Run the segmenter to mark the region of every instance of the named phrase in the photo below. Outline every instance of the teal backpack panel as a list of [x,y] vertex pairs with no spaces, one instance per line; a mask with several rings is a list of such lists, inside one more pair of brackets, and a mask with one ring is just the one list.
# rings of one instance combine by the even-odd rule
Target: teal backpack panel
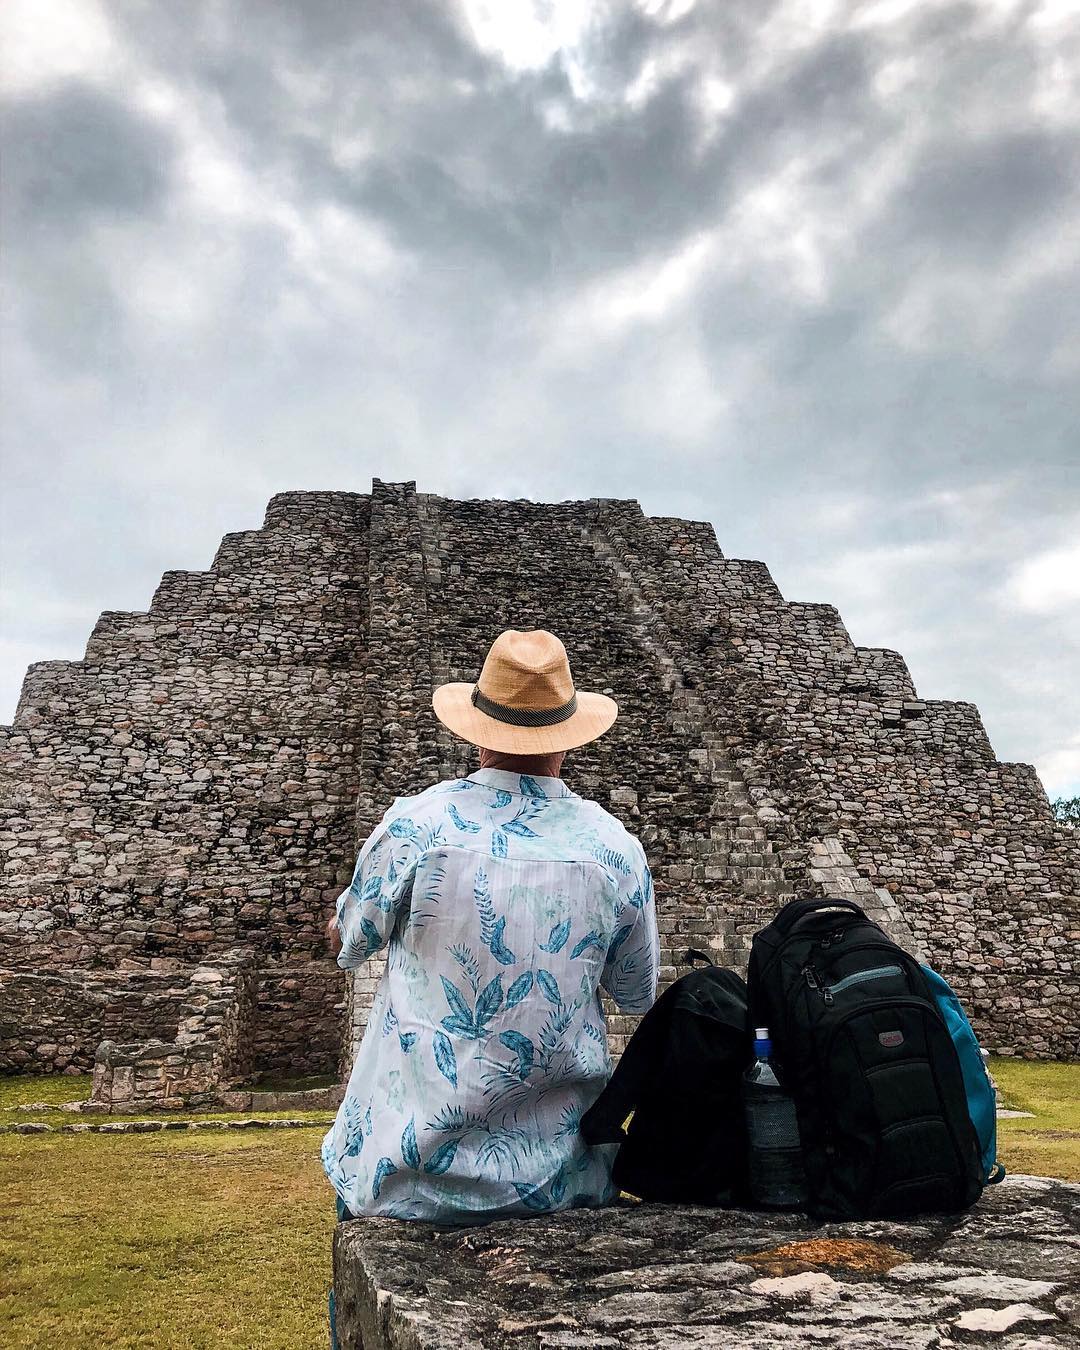
[[996,1159],[996,1105],[993,1088],[976,1037],[959,1000],[944,978],[925,964],[922,968],[926,975],[937,1006],[944,1020],[959,1057],[970,1116],[980,1145],[984,1185],[999,1182],[1005,1177],[1005,1169]]

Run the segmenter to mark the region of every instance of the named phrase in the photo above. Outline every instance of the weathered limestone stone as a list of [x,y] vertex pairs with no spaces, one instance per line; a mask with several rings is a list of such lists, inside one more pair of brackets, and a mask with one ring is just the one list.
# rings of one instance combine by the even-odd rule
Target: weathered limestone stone
[[[977,1334],[1017,1350],[1022,1342],[999,1338],[1014,1327],[1029,1349],[1075,1345],[1075,1310],[1080,1274],[1059,1282],[1040,1279],[1039,1256],[1021,1278],[984,1261],[985,1245],[1008,1235],[1071,1254],[1080,1251],[1080,1186],[1011,1176],[964,1215],[923,1218],[911,1225],[906,1246],[919,1258],[883,1273],[867,1271],[875,1243],[894,1251],[907,1225],[896,1221],[883,1241],[878,1223],[814,1226],[800,1216],[665,1206],[632,1205],[496,1223],[480,1229],[441,1229],[422,1223],[369,1219],[338,1225],[333,1249],[339,1339],[344,1350],[611,1350],[814,1346],[893,1350],[983,1344]],[[756,1277],[755,1264],[767,1251],[801,1242],[810,1250],[841,1253],[851,1264],[779,1277]],[[939,1259],[945,1246],[974,1254],[946,1262]],[[1048,1237],[1029,1228],[1040,1216],[1052,1218]],[[847,1241],[820,1239],[825,1231]]]
[[[369,494],[288,491],[270,500],[262,528],[226,535],[208,570],[166,572],[146,613],[103,613],[80,661],[43,661],[29,668],[13,726],[0,731],[0,1072],[88,1072],[98,1044],[176,1046],[181,1070],[201,1057],[225,1084],[261,1071],[326,1074],[350,1059],[381,970],[378,958],[346,983],[325,953],[324,917],[351,872],[357,847],[393,797],[472,769],[476,759],[432,717],[432,685],[475,676],[486,647],[502,628],[544,626],[565,637],[579,684],[616,695],[622,712],[610,735],[568,757],[567,780],[614,811],[642,838],[654,871],[665,983],[683,972],[689,947],[740,967],[753,934],[786,899],[827,894],[854,898],[911,951],[927,955],[956,987],[984,1044],[1003,1053],[1052,1058],[1080,1055],[1080,853],[1075,832],[1055,823],[1034,769],[997,761],[972,705],[919,699],[899,654],[855,645],[831,606],[784,600],[763,563],[725,558],[709,524],[645,516],[635,501],[452,501],[376,479]],[[236,1016],[221,965],[238,949],[252,953],[241,1066],[224,1064],[212,1024]],[[165,1061],[136,1073],[132,1091],[182,1102]],[[635,1019],[611,1016],[613,1049],[621,1049]],[[186,1027],[197,992],[206,998],[202,1028]]]
[[795,1298],[800,1295],[807,1295],[811,1301],[818,1302],[836,1297],[840,1288],[830,1275],[823,1272],[806,1271],[790,1276],[758,1279],[749,1286],[751,1292],[762,1296]]
[[1061,1287],[1059,1283],[1041,1280],[1022,1279],[1004,1276],[967,1275],[933,1283],[934,1288],[960,1295],[976,1297],[997,1302],[1011,1303],[1042,1298],[1054,1293]]
[[968,1311],[956,1318],[956,1325],[964,1330],[992,1334],[1000,1334],[1021,1323],[1030,1322],[1054,1321],[1054,1314],[1034,1307],[1028,1304],[1017,1304],[1002,1308],[981,1308]]

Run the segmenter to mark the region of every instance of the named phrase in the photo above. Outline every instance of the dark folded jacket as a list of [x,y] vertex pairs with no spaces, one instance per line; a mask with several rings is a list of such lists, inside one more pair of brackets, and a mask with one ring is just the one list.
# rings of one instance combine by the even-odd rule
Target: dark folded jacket
[[688,973],[673,983],[642,1018],[606,1088],[581,1120],[581,1132],[589,1144],[619,1143],[612,1180],[622,1190],[648,1201],[734,1205],[746,1200],[746,1147],[740,1088],[740,1076],[748,1061],[749,1033],[745,982],[734,972],[711,965]]

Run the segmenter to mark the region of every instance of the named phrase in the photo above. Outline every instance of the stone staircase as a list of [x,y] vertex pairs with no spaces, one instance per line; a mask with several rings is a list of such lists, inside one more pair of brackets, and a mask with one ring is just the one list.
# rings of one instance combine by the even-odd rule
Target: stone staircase
[[[785,875],[782,851],[767,835],[758,813],[773,810],[768,804],[756,804],[728,749],[723,732],[703,695],[689,684],[677,656],[678,644],[598,525],[583,531],[601,567],[611,574],[636,633],[643,658],[656,665],[671,692],[674,728],[698,744],[689,754],[704,769],[714,792],[705,835],[685,831],[682,841],[683,858],[657,870],[658,918],[661,931],[661,976],[665,985],[689,968],[685,959],[688,947],[704,951],[718,964],[745,972],[752,937],[795,892]],[[616,1035],[628,1033],[634,1020],[615,1015],[610,1019]]]

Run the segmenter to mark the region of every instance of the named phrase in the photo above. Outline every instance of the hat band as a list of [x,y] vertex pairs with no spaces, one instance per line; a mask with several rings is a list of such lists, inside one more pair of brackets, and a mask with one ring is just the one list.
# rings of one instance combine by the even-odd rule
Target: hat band
[[514,708],[494,701],[484,695],[476,684],[471,695],[471,701],[482,713],[500,722],[523,727],[543,727],[555,725],[565,721],[577,711],[577,694],[572,695],[569,701],[555,708],[535,710]]

